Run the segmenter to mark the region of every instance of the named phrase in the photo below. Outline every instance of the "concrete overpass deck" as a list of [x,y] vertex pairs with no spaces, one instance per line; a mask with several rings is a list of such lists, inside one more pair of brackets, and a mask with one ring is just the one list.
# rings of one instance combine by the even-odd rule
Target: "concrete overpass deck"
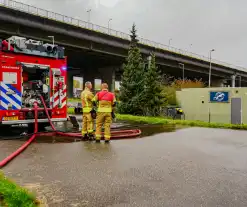
[[[54,35],[56,43],[65,46],[72,66],[75,68],[80,67],[77,60],[84,55],[98,56],[105,57],[106,61],[100,63],[106,62],[106,67],[114,65],[119,68],[127,55],[130,38],[128,34],[107,28],[70,17],[11,0],[0,0],[0,36],[18,35],[29,38],[42,40],[48,42],[52,40],[46,36]],[[139,46],[145,58],[152,52],[155,53],[157,62],[164,71],[182,76],[181,68],[179,66],[179,62],[185,65],[186,74],[195,74],[196,77],[202,77],[207,79],[209,71],[209,59],[206,57],[171,47],[158,43],[141,38],[139,38]],[[237,76],[241,77],[241,82],[247,82],[247,69],[212,59],[212,77],[218,80],[225,79],[230,79]],[[80,51],[79,58],[75,58],[75,50]],[[95,61],[90,62],[95,63]]]

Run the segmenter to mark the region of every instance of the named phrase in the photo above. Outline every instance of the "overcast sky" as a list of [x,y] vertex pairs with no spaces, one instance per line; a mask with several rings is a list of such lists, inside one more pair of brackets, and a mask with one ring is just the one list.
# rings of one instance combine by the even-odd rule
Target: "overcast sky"
[[138,30],[138,35],[145,38],[165,44],[169,45],[169,39],[172,37],[171,46],[191,51],[208,57],[209,50],[213,48],[216,50],[213,54],[213,58],[236,65],[247,67],[247,11],[246,13],[247,4],[247,0],[18,0],[29,4],[73,17],[82,19],[86,21],[88,19],[87,10],[92,8],[91,17],[91,22],[107,27],[108,21],[112,17],[111,28],[128,33],[134,21]]

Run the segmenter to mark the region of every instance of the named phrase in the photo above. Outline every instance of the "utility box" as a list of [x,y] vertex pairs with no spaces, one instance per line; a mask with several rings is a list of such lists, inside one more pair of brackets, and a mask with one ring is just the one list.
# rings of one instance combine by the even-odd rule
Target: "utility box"
[[247,106],[247,88],[229,88],[223,87],[221,88],[197,88],[183,89],[177,92],[177,98],[185,114],[186,120],[198,120],[207,122],[237,124],[247,124]]

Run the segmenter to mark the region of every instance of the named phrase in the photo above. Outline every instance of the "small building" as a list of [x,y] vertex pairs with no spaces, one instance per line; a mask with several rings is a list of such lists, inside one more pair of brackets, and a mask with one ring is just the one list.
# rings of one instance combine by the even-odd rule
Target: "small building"
[[198,120],[207,122],[237,124],[247,124],[247,88],[228,88],[224,87],[222,88],[194,88],[182,89],[181,91],[177,91],[177,99],[183,110],[185,115],[185,120]]

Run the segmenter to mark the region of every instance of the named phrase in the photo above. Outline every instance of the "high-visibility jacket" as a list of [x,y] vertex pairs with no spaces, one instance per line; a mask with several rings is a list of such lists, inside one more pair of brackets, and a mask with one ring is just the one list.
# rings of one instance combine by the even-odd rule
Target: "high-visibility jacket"
[[93,93],[87,88],[81,93],[81,97],[83,110],[84,113],[89,113],[93,108],[93,103],[92,101],[94,97]]
[[98,110],[96,111],[101,112],[112,112],[113,108],[113,105],[114,107],[116,103],[116,99],[114,93],[109,92],[109,91],[105,89],[101,91],[96,94],[93,100],[93,101],[98,102]]

